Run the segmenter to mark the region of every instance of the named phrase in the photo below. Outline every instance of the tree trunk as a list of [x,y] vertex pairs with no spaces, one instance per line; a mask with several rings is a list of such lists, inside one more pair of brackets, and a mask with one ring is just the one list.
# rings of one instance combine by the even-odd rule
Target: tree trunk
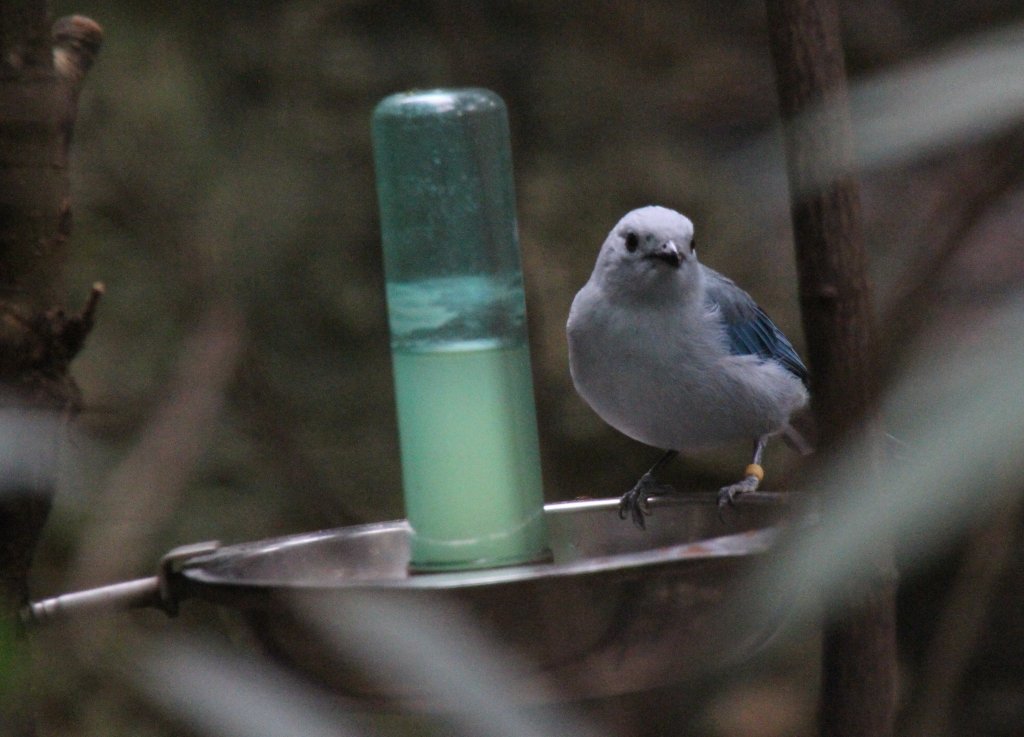
[[[83,313],[68,316],[61,306],[62,268],[70,226],[67,158],[80,84],[101,43],[100,26],[82,17],[63,18],[50,28],[45,1],[23,0],[19,2],[0,2],[0,435],[19,438],[20,457],[9,447],[0,459],[0,626],[4,632],[18,631],[17,613],[28,597],[28,569],[54,494],[54,456],[59,418],[69,417],[79,405],[78,391],[67,369],[91,327],[94,308],[102,288],[96,285]],[[12,735],[32,733],[23,698],[5,693],[0,720]],[[23,664],[24,642],[19,643],[14,665]]]
[[[830,453],[852,430],[864,433],[878,446],[873,417],[877,392],[872,308],[863,243],[858,183],[854,175],[853,148],[838,13],[834,0],[767,0],[768,22],[781,110],[785,124],[785,145],[803,320],[812,377],[813,404],[823,453]],[[820,733],[827,737],[885,737],[892,734],[895,706],[895,589],[891,541],[877,540],[875,567],[852,590],[849,599],[826,616],[823,644],[823,676],[820,709]]]

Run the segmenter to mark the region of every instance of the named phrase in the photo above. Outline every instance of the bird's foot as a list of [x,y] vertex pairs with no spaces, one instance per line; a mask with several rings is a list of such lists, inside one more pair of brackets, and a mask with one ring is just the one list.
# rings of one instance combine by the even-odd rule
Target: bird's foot
[[[738,482],[721,488],[718,493],[718,506],[720,515],[726,507],[731,507],[735,505],[735,501],[743,494],[753,492],[757,490],[763,477],[763,472],[759,466],[755,469],[748,468],[748,475]],[[751,474],[751,470],[756,471]]]
[[619,506],[619,517],[624,520],[629,516],[638,528],[645,529],[645,517],[651,513],[648,501],[648,497],[661,495],[674,492],[672,485],[659,484],[652,474],[648,472],[643,475],[632,489],[623,494]]

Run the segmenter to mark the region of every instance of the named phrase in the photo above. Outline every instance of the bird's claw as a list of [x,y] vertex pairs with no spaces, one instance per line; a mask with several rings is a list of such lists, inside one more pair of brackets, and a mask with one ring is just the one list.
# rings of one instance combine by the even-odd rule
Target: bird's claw
[[626,492],[621,498],[618,512],[620,519],[626,520],[627,515],[638,528],[645,529],[645,517],[651,514],[649,503],[649,497],[661,495],[675,491],[672,486],[659,484],[650,473],[645,473],[633,488]]
[[760,481],[756,476],[748,475],[742,480],[736,483],[721,488],[718,493],[717,503],[720,518],[726,508],[734,507],[737,499],[743,494],[756,491],[759,485]]
[[724,521],[724,513],[727,508],[733,508],[735,505],[735,500],[742,492],[737,491],[734,484],[726,487],[722,487],[719,491],[717,500],[718,514],[720,521]]
[[645,529],[645,522],[644,517],[650,513],[649,506],[644,492],[638,488],[639,484],[626,492],[622,497],[620,501],[618,512],[620,519],[624,520],[629,516],[637,527],[641,529]]

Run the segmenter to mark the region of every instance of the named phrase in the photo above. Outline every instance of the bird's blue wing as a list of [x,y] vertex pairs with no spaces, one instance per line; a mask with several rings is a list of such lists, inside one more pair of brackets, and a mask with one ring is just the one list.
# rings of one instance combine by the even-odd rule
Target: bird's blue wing
[[767,360],[775,360],[807,385],[809,377],[808,371],[788,339],[749,295],[730,280],[705,266],[706,300],[720,315],[724,324],[732,353],[736,355],[755,355]]

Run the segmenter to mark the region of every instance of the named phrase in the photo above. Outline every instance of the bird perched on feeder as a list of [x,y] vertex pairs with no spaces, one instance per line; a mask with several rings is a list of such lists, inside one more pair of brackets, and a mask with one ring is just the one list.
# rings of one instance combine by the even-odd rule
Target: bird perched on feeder
[[694,451],[746,438],[753,442],[753,457],[741,480],[718,491],[719,507],[731,504],[739,495],[756,490],[763,478],[762,455],[769,437],[781,435],[800,451],[809,453],[807,443],[789,423],[791,415],[808,403],[808,372],[790,342],[749,295],[729,279],[698,262],[692,221],[672,209],[650,205],[627,213],[610,232],[599,253],[593,273],[573,301],[567,325],[570,369],[576,390],[603,420],[630,438],[667,451],[620,501],[619,513],[643,529],[648,497],[671,490],[657,482],[655,474],[681,451]]

